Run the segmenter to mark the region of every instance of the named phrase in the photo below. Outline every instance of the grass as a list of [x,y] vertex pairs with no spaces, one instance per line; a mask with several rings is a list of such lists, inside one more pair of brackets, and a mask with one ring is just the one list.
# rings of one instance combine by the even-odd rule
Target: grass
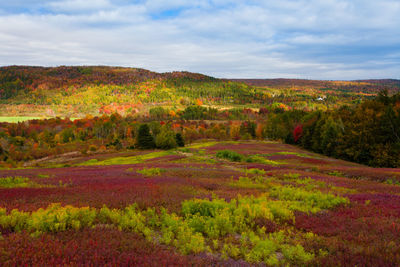
[[30,120],[39,119],[45,119],[45,117],[0,117],[0,122],[4,122],[13,123],[21,122]]
[[161,174],[166,171],[164,169],[156,168],[144,168],[140,170],[137,170],[137,173],[139,173],[145,176],[157,176],[161,175]]
[[99,165],[103,166],[110,165],[118,165],[135,164],[142,163],[147,160],[165,156],[171,155],[175,152],[171,151],[158,151],[142,155],[125,157],[116,157],[100,161],[96,159],[92,159],[82,163],[76,165],[79,166],[94,166]]
[[214,141],[210,141],[208,142],[195,143],[185,146],[188,148],[198,149],[201,148],[213,146],[221,142]]
[[[9,116],[0,116],[0,122],[15,123],[27,121],[32,120],[37,120],[50,119],[53,117],[40,117],[18,116],[12,117],[14,116],[7,117]],[[80,118],[70,118],[71,121],[73,121]]]
[[251,156],[246,159],[246,162],[253,163],[259,163],[268,165],[277,166],[282,164],[286,164],[286,163],[270,160],[260,156],[254,155],[255,156]]
[[48,174],[38,174],[37,177],[40,178],[50,178],[50,175]]
[[10,177],[12,176],[8,177],[0,178],[0,188],[17,188],[36,187],[40,187],[40,185],[36,183],[31,181],[29,178],[17,176],[15,177]]

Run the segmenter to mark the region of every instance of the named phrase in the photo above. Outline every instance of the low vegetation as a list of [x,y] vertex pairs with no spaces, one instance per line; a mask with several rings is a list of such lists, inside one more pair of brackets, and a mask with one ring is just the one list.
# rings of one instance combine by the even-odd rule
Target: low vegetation
[[[71,265],[86,262],[80,258],[71,259],[52,251],[47,257],[40,256],[42,247],[49,250],[42,242],[64,244],[69,252],[70,246],[66,243],[87,244],[79,239],[79,235],[85,235],[89,245],[75,247],[75,253],[84,254],[93,261],[98,250],[110,249],[110,258],[102,258],[103,263],[123,264],[126,260],[120,255],[125,255],[149,263],[157,257],[159,249],[167,249],[162,259],[166,265],[189,264],[201,265],[264,264],[268,266],[331,266],[362,265],[367,261],[376,265],[396,265],[399,245],[396,225],[400,222],[397,215],[400,187],[380,181],[379,176],[393,177],[395,170],[374,169],[327,158],[317,159],[321,167],[312,169],[315,157],[297,148],[278,143],[249,141],[213,142],[200,143],[175,151],[140,151],[140,155],[121,157],[103,155],[97,160],[85,161],[81,166],[57,169],[45,169],[13,170],[16,175],[2,181],[8,185],[0,187],[0,229],[2,238],[0,242],[0,260],[7,264],[35,262],[45,264],[67,260]],[[153,246],[147,253],[130,250],[137,242],[143,247]],[[357,172],[359,177],[364,170],[371,181],[346,178]],[[121,238],[118,233],[129,236],[123,247],[116,240]],[[21,252],[19,259],[12,257],[14,249]],[[267,161],[251,161],[246,159],[260,157]],[[278,156],[280,164],[269,164],[268,160],[273,161]],[[225,162],[215,158],[216,154],[224,155]],[[391,250],[394,256],[382,258]],[[29,179],[20,174],[30,172]],[[95,243],[104,237],[107,242]],[[240,161],[230,161],[235,158],[239,155]],[[31,186],[32,181],[41,186]]]

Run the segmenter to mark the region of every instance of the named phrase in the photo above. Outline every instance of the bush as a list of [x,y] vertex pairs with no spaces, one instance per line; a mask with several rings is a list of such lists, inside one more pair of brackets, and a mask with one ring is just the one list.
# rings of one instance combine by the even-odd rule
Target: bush
[[0,188],[14,188],[33,187],[40,187],[40,185],[36,183],[31,181],[29,178],[16,176],[17,177],[6,177],[0,178]]
[[220,158],[229,159],[227,160],[238,162],[243,161],[244,157],[240,154],[236,152],[228,150],[221,150],[223,151],[219,151],[216,153],[216,157]]
[[89,151],[93,152],[97,151],[97,146],[93,145],[90,145],[89,147]]

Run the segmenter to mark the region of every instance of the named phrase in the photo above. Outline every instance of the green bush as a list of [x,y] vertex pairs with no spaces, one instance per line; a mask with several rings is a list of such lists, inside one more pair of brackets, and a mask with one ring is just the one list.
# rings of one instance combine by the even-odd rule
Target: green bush
[[19,211],[15,209],[8,215],[6,214],[4,208],[0,213],[0,227],[14,231],[26,230],[32,232],[55,232],[64,231],[68,229],[73,229],[77,230],[83,227],[89,227],[94,223],[96,216],[96,210],[88,207],[76,208],[77,207],[67,206],[63,207],[57,203],[51,205],[45,209],[40,209],[31,213]]
[[221,151],[217,151],[216,156],[217,158],[221,158],[230,160],[231,161],[238,162],[243,161],[244,157],[240,154],[234,151],[228,150],[223,150]]
[[275,197],[281,200],[290,201],[301,202],[297,203],[292,202],[292,208],[297,210],[306,212],[310,211],[314,213],[319,211],[322,209],[329,209],[334,207],[338,205],[346,204],[350,201],[346,198],[338,196],[328,193],[323,193],[319,191],[309,191],[302,188],[298,188],[290,186],[278,186],[273,188],[270,192],[270,196]]
[[42,186],[30,180],[29,178],[17,176],[15,177],[13,177],[9,176],[11,177],[6,177],[0,178],[0,188],[14,188],[33,187],[39,187]]

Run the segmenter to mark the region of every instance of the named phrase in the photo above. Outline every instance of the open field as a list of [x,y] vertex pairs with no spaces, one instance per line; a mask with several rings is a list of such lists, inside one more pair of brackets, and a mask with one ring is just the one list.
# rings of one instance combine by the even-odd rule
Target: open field
[[44,117],[40,118],[42,117],[0,117],[0,122],[4,122],[13,123],[21,122],[30,120],[39,119],[43,119]]
[[43,265],[152,265],[240,266],[265,264],[275,266],[398,266],[400,262],[400,169],[378,169],[321,156],[286,144],[256,141],[198,143],[182,149],[163,151],[144,151],[121,155],[108,154],[79,157],[67,163],[72,167],[0,170],[0,181],[0,261],[4,266]]
[[[0,123],[2,122],[15,123],[27,121],[32,120],[39,120],[48,119],[52,117],[33,117],[17,116],[13,117],[13,116],[8,117],[4,116],[0,116]],[[71,121],[78,119],[76,118],[70,118]]]

